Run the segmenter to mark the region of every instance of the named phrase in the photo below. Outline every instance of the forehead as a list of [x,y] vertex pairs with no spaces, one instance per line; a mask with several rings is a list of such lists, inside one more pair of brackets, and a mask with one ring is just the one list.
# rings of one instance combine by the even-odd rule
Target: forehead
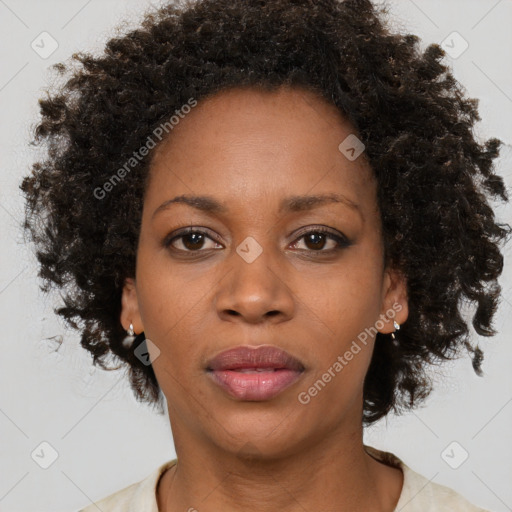
[[[169,200],[170,195],[213,195],[226,204],[239,201],[248,204],[293,195],[339,193],[356,203],[374,202],[372,171],[363,154],[351,162],[338,147],[344,140],[355,135],[355,129],[335,107],[313,93],[302,89],[283,87],[271,92],[247,88],[224,91],[199,102],[189,113],[183,116],[167,137],[155,150],[150,170],[150,177],[146,200],[153,202]],[[281,199],[276,205],[276,209],[282,205]]]

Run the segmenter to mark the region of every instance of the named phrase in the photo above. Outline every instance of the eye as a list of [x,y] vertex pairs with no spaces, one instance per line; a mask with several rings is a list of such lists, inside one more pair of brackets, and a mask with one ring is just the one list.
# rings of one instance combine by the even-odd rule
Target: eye
[[[215,244],[220,245],[211,238],[206,231],[194,228],[188,228],[179,232],[170,238],[164,241],[164,247],[171,247],[178,250],[186,252],[196,252],[200,249],[204,249],[205,241],[209,240]],[[208,247],[205,249],[214,249],[217,247]],[[180,245],[185,248],[176,247],[176,245]]]
[[[342,235],[325,228],[314,228],[302,232],[293,245],[296,246],[298,241],[304,239],[304,243],[306,246],[306,251],[317,252],[322,252],[329,253],[349,246],[350,242],[346,237]],[[331,242],[331,246],[329,249],[325,249],[327,242]]]
[[[343,235],[325,228],[312,228],[301,232],[299,237],[292,244],[293,248],[297,248],[298,242],[303,239],[306,246],[305,251],[315,252],[330,253],[351,245],[350,241]],[[217,242],[209,235],[207,231],[196,228],[190,227],[171,235],[164,240],[164,246],[172,248],[182,252],[200,252],[201,249],[208,250],[222,248],[222,245]],[[213,242],[213,246],[209,247],[205,247],[207,241]],[[331,248],[325,249],[326,243],[331,241]]]

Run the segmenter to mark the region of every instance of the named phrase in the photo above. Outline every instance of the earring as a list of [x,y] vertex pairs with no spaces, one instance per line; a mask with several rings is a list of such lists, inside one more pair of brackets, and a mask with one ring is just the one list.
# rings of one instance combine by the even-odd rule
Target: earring
[[127,331],[127,336],[123,339],[122,343],[125,348],[130,348],[135,338],[135,334],[133,329],[133,325],[131,322],[129,328]]
[[[400,324],[399,324],[395,321],[393,322],[395,330],[395,331],[400,329]],[[395,336],[394,332],[391,333],[391,337],[394,341],[396,339]]]

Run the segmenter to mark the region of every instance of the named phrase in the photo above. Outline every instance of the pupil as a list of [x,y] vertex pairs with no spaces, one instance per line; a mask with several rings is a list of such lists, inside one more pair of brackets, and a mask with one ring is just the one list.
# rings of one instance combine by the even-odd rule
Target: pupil
[[[185,246],[189,249],[194,249],[201,248],[204,242],[204,236],[200,233],[191,233],[183,237],[183,242]],[[325,241],[325,235],[321,233],[312,233],[306,236],[306,243],[309,244],[310,248],[317,249],[322,249],[324,245]]]
[[[184,245],[189,249],[196,249],[201,247],[204,241],[204,235],[203,235],[199,233],[192,233],[187,235],[186,235],[183,240]],[[192,243],[187,243],[192,239]]]
[[314,246],[313,248],[315,249],[319,249],[323,248],[324,236],[326,235],[319,233],[310,233],[307,238],[306,236],[306,241],[312,241]]

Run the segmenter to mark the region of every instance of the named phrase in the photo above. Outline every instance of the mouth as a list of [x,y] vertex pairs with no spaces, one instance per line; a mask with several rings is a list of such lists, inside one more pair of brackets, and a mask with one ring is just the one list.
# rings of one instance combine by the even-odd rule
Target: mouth
[[265,401],[274,398],[298,380],[301,376],[305,368],[300,361],[284,350],[268,345],[261,345],[257,347],[242,346],[222,352],[208,362],[206,370],[212,381],[231,397],[242,401]]

